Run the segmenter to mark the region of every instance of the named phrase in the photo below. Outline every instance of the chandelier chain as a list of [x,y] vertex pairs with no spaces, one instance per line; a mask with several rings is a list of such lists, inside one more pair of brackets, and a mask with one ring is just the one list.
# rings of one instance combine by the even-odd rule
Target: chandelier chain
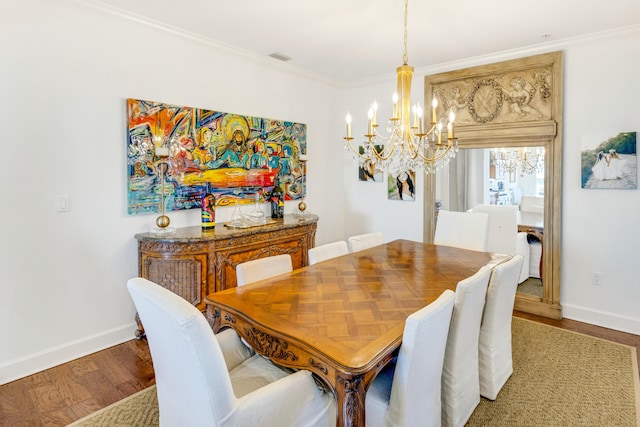
[[408,5],[408,0],[405,0],[404,17],[404,37],[403,44],[404,42],[403,59],[403,64],[406,65],[408,64],[407,43],[408,33],[407,29]]

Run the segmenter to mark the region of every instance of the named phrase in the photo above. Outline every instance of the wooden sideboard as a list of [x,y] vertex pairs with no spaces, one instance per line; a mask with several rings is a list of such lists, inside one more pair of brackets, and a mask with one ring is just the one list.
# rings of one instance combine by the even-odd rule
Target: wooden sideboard
[[[294,269],[308,265],[308,249],[314,248],[318,216],[307,213],[302,220],[289,213],[282,218],[262,226],[241,229],[228,227],[221,223],[216,224],[215,231],[202,231],[199,226],[178,228],[175,233],[159,234],[151,232],[136,234],[138,242],[138,274],[164,287],[181,296],[205,313],[206,307],[204,298],[207,294],[237,286],[235,268],[240,263],[251,260],[279,254],[291,254]],[[140,337],[143,333],[141,327],[137,334]]]

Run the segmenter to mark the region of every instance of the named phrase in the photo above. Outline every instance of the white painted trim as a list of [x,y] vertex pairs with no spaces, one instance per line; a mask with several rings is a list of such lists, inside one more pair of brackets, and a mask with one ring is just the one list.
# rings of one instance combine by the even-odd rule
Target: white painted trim
[[103,333],[91,336],[42,351],[25,357],[12,360],[0,365],[0,385],[13,381],[70,361],[122,343],[135,338],[135,333],[137,326],[134,322],[120,328],[110,330]]
[[616,330],[633,334],[640,335],[640,319],[622,316],[616,314],[569,304],[562,304],[563,317],[574,320]]
[[[321,82],[336,88],[355,88],[385,82],[396,77],[395,73],[387,74],[367,79],[351,82],[340,82],[289,63],[285,63],[263,55],[236,47],[171,25],[106,4],[97,0],[64,0],[69,4],[97,14],[155,32],[188,40],[192,42],[201,44],[217,50],[232,54],[247,60]],[[414,71],[414,75],[429,75],[491,63],[503,61],[565,49],[568,47],[592,42],[603,39],[608,39],[635,34],[640,31],[640,24],[599,32],[576,37],[545,42],[510,50],[503,51],[430,66],[417,67]]]
[[[515,49],[496,52],[485,55],[461,59],[444,63],[427,66],[422,66],[414,68],[414,76],[430,75],[473,67],[481,65],[490,64],[525,57],[567,49],[567,48],[595,42],[601,40],[607,40],[630,36],[640,33],[640,24],[569,38],[536,44]],[[396,74],[392,73],[385,75],[348,83],[346,88],[354,88],[363,87],[384,82],[395,79]]]
[[65,0],[68,4],[103,16],[112,19],[154,32],[183,39],[206,46],[212,49],[234,55],[245,60],[316,81],[337,88],[344,88],[345,85],[335,80],[292,64],[283,62],[274,58],[236,47],[220,41],[205,37],[199,34],[177,27],[103,3],[96,0]]

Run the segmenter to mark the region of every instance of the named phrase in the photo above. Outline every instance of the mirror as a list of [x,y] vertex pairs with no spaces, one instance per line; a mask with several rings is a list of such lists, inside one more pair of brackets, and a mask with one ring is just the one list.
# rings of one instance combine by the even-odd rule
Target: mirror
[[437,208],[465,212],[479,205],[511,205],[516,206],[518,233],[514,233],[513,248],[525,258],[525,266],[517,289],[519,293],[539,298],[543,298],[542,273],[542,243],[544,239],[544,147],[514,147],[467,149],[460,150],[455,159],[437,175],[436,196]]
[[[451,210],[468,210],[477,202],[491,204],[491,197],[498,203],[511,203],[518,198],[522,209],[522,196],[532,196],[537,207],[536,217],[541,219],[541,223],[527,224],[521,221],[521,229],[540,239],[541,288],[534,291],[521,290],[516,294],[515,309],[556,319],[563,318],[560,303],[560,264],[562,153],[562,53],[557,52],[434,75],[425,77],[425,105],[429,105],[435,95],[443,107],[456,109],[456,135],[460,149],[452,163],[435,174],[425,175],[424,186],[424,242],[432,242],[435,228],[437,203],[446,195],[447,208]],[[544,166],[533,181],[526,181],[518,170],[510,171],[506,165],[500,170],[496,169],[501,160],[507,161],[510,153],[515,151],[533,153],[537,150],[544,151]],[[518,107],[524,102],[524,98],[514,98],[508,85],[517,80],[524,81],[528,86],[529,113]],[[534,217],[527,216],[522,219],[531,222]]]

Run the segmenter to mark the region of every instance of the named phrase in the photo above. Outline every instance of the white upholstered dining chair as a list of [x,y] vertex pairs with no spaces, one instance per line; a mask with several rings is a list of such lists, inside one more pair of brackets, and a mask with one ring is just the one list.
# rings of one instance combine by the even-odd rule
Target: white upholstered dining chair
[[256,354],[250,356],[247,349],[241,344],[237,334],[230,329],[215,335],[201,312],[181,297],[154,283],[142,278],[133,278],[126,283],[145,328],[154,367],[157,389],[160,423],[164,427],[187,426],[199,427],[210,426],[230,426],[239,427],[259,425],[296,426],[335,426],[336,416],[334,398],[331,394],[322,392],[315,383],[310,372],[302,370],[291,374]]
[[470,277],[459,282],[456,287],[453,313],[448,335],[444,359],[442,379],[442,427],[463,427],[480,401],[478,357],[478,347],[479,333],[491,269],[487,267],[483,267]]
[[384,244],[384,236],[383,232],[374,232],[372,233],[368,233],[357,235],[352,236],[347,239],[350,252],[355,252],[363,250]]
[[349,252],[347,242],[341,240],[339,241],[333,242],[318,246],[315,247],[308,250],[309,265],[313,265],[319,262],[321,262],[329,259],[348,254]]
[[484,212],[489,214],[489,219],[487,249],[488,251],[510,255],[522,255],[524,264],[519,275],[519,283],[523,282],[529,278],[529,262],[530,250],[526,232],[518,232],[518,226],[520,213],[517,206],[513,205],[497,205],[481,204],[473,207],[470,212]]
[[438,213],[434,237],[434,243],[438,245],[443,245],[479,251],[487,251],[487,245],[489,222],[489,216],[487,213],[473,212],[460,212],[444,210],[440,210]]
[[277,255],[265,257],[241,263],[236,266],[236,271],[237,285],[240,286],[260,280],[269,278],[281,274],[293,271],[291,256],[288,254],[281,255]]
[[491,400],[495,400],[499,392],[513,372],[512,357],[512,338],[511,329],[513,310],[519,275],[524,264],[522,256],[516,255],[509,260],[497,265],[492,271],[488,287],[484,312],[479,335],[479,380],[481,396]]
[[453,291],[447,290],[432,303],[412,314],[406,320],[401,345],[396,363],[389,364],[376,376],[366,395],[366,427],[410,427],[414,426],[441,427],[441,382],[444,354],[455,296]]

